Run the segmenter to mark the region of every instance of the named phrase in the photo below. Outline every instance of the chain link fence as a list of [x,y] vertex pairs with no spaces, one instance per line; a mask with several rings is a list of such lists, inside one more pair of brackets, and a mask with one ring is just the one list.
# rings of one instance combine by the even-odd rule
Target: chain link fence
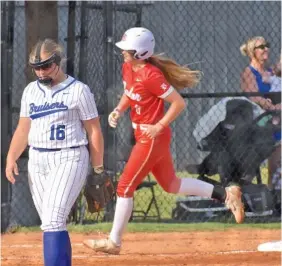
[[[267,184],[269,177],[266,160],[274,149],[279,146],[279,141],[272,142],[268,138],[277,113],[268,113],[255,120],[264,110],[254,104],[252,94],[242,94],[240,75],[249,63],[248,58],[241,55],[240,46],[253,36],[263,36],[271,45],[269,52],[269,67],[279,59],[281,51],[281,1],[242,1],[238,2],[190,1],[163,2],[155,1],[85,1],[71,2],[59,1],[57,5],[58,19],[58,40],[65,48],[68,59],[66,68],[68,72],[86,83],[93,91],[100,113],[106,148],[105,160],[108,168],[114,172],[116,181],[127,160],[134,142],[128,113],[122,118],[118,128],[114,131],[107,126],[107,116],[117,103],[123,92],[122,88],[121,71],[122,57],[114,45],[128,28],[136,26],[148,27],[154,34],[156,39],[156,53],[163,53],[179,63],[202,71],[203,77],[197,88],[185,88],[182,92],[187,102],[187,108],[171,126],[173,133],[171,148],[177,174],[180,178],[190,177],[221,182],[246,180],[250,182]],[[2,122],[5,131],[1,142],[7,144],[2,151],[2,160],[4,164],[9,142],[18,121],[21,95],[27,81],[25,73],[26,63],[25,2],[1,2],[2,22],[2,56],[3,60],[2,75],[2,93],[6,100],[2,115]],[[230,216],[223,205],[210,200],[196,197],[179,197],[165,193],[150,174],[135,193],[132,220],[183,221],[188,222],[218,220],[229,221]],[[32,202],[28,187],[26,165],[27,158],[23,157],[20,161],[21,169],[20,181],[11,187],[6,182],[2,165],[2,180],[5,190],[1,206],[5,211],[6,226],[39,224],[39,220]],[[245,199],[250,220],[267,222],[280,219],[280,207],[281,184],[269,184],[271,189],[258,185],[262,190],[256,192],[254,198],[260,198],[261,206],[252,206],[252,199]],[[87,214],[83,197],[78,202],[70,216],[70,221],[85,223],[113,219],[113,203],[99,217]],[[254,138],[255,133],[248,135],[258,126],[261,134],[258,139]],[[235,125],[234,134],[227,131],[226,126]],[[281,179],[281,167],[272,175]]]

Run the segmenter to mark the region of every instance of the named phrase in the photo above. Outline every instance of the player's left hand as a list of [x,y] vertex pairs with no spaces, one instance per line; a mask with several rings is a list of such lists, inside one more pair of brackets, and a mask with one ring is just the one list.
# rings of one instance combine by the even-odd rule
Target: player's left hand
[[12,161],[7,161],[6,168],[6,176],[10,183],[14,184],[16,180],[15,179],[14,174],[17,175],[19,175],[19,171],[18,168],[17,163],[13,161],[11,162]]
[[90,175],[88,175],[84,191],[84,195],[86,199],[88,206],[88,210],[90,213],[99,212],[104,208],[109,201],[113,198],[115,191],[110,175],[107,171],[101,170],[103,171],[96,172],[94,168]]
[[145,135],[150,138],[152,139],[156,137],[163,129],[163,126],[160,124],[158,123],[154,125],[146,125],[147,129],[145,130],[144,131],[144,135]]

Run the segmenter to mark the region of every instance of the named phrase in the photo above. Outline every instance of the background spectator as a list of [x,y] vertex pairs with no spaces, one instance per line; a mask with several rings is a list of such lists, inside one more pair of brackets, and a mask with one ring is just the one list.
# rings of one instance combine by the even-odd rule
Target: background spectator
[[[256,36],[251,38],[245,43],[240,47],[241,52],[244,56],[248,56],[250,60],[250,64],[245,68],[241,75],[241,89],[246,92],[256,92],[258,91],[264,93],[270,92],[271,86],[269,82],[264,82],[263,77],[271,76],[272,72],[271,68],[267,68],[267,60],[268,62],[270,44],[263,37],[259,36]],[[281,97],[277,102],[277,96],[269,94],[264,97],[251,97],[250,99],[260,105],[263,109],[268,110],[281,110]],[[268,185],[271,185],[271,178],[275,172],[277,168],[281,163],[281,145],[279,145],[274,151],[269,159],[268,174]],[[280,140],[281,138],[281,134],[275,137]]]

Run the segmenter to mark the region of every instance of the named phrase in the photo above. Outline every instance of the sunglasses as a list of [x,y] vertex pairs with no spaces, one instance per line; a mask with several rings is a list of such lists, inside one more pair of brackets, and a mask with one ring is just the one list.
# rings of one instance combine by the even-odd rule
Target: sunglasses
[[43,70],[47,70],[52,67],[53,62],[48,62],[48,63],[38,66],[32,66],[34,70],[39,71],[40,69]]
[[264,43],[266,44],[262,44],[260,45],[255,47],[254,50],[259,49],[264,50],[266,48],[270,48],[270,44],[268,43]]

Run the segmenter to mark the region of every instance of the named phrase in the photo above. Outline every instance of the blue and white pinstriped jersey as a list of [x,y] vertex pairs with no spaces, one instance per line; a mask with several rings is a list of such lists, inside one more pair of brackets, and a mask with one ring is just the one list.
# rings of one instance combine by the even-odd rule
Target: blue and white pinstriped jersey
[[57,148],[66,148],[76,146],[86,145],[88,142],[85,130],[82,123],[83,120],[89,120],[98,117],[98,113],[94,97],[87,85],[77,80],[70,76],[66,80],[50,89],[50,88],[41,84],[38,81],[30,82],[24,90],[21,102],[21,108],[20,117],[29,117],[31,120],[31,126],[28,138],[28,143],[31,147],[46,148],[50,149]]

